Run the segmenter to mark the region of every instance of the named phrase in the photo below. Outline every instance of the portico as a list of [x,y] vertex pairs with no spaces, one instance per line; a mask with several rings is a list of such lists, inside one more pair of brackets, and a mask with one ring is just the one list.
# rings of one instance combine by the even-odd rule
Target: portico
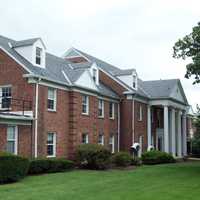
[[148,146],[153,145],[155,149],[169,153],[170,153],[175,157],[182,157],[187,155],[187,151],[186,142],[187,141],[186,134],[186,114],[187,106],[172,100],[152,100],[149,104],[147,113],[148,131],[147,136],[148,134]]

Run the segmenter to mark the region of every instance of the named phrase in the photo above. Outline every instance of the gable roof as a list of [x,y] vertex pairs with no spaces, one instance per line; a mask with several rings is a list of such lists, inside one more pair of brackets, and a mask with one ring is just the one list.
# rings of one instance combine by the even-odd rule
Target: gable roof
[[39,38],[33,38],[25,40],[17,41],[12,42],[12,45],[15,49],[16,47],[27,46],[32,45],[38,40],[42,40]]
[[[150,99],[168,98],[171,97],[171,94],[174,88],[177,84],[181,91],[181,93],[184,99],[184,102],[181,103],[189,104],[188,103],[183,90],[179,79],[167,79],[165,80],[161,80],[145,81],[141,81],[142,87],[149,95]],[[174,100],[176,100],[175,98]]]
[[[28,39],[30,40],[17,41],[10,39],[0,35],[0,47],[1,47],[21,65],[22,65],[29,74],[34,76],[38,76],[54,82],[61,83],[65,85],[69,86],[75,82],[82,74],[85,70],[86,67],[79,67],[64,59],[51,54],[46,52],[46,67],[42,68],[34,66],[27,60],[23,57],[13,48],[9,45],[9,43],[14,44],[19,43],[20,45],[23,44],[29,44],[33,43],[38,40],[38,38]],[[97,93],[104,95],[108,97],[117,98],[119,98],[117,94],[108,87],[104,86],[101,85],[98,89]],[[67,80],[65,76],[63,73],[64,71],[68,78]],[[86,66],[89,67],[89,65]]]

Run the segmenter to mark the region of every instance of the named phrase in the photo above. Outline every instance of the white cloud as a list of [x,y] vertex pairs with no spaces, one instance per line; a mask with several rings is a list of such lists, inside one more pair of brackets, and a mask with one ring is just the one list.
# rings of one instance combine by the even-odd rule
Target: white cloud
[[185,67],[185,62],[178,60],[172,59],[172,47],[175,41],[179,38],[190,32],[192,28],[200,19],[200,0],[170,0],[166,1],[156,0],[77,0],[28,0],[8,0],[6,1],[0,0],[0,14],[1,34],[16,39],[22,39],[39,36],[43,38],[50,52],[60,55],[70,46],[74,46],[123,68],[135,67],[143,79],[147,80],[151,79],[180,78],[182,82],[188,98],[190,102],[194,105],[200,101],[200,85],[193,86],[191,80],[184,79]]

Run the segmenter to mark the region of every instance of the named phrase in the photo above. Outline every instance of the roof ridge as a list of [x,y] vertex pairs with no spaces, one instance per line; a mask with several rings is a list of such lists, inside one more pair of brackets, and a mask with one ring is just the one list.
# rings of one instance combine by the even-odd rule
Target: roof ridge
[[146,80],[144,81],[143,79],[143,82],[150,82],[163,81],[180,81],[180,79],[160,79],[158,80]]

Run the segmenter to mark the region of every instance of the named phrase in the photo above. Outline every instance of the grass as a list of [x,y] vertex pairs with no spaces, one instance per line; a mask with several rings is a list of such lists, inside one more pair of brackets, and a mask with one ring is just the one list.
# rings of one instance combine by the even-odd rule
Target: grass
[[0,186],[0,200],[76,200],[150,200],[175,200],[179,199],[184,200],[200,200],[200,162],[194,162],[192,163],[182,163],[165,165],[147,166],[140,167],[134,170],[128,170],[96,171],[81,171],[81,170],[63,173],[51,174],[39,176],[30,176],[18,183]]

